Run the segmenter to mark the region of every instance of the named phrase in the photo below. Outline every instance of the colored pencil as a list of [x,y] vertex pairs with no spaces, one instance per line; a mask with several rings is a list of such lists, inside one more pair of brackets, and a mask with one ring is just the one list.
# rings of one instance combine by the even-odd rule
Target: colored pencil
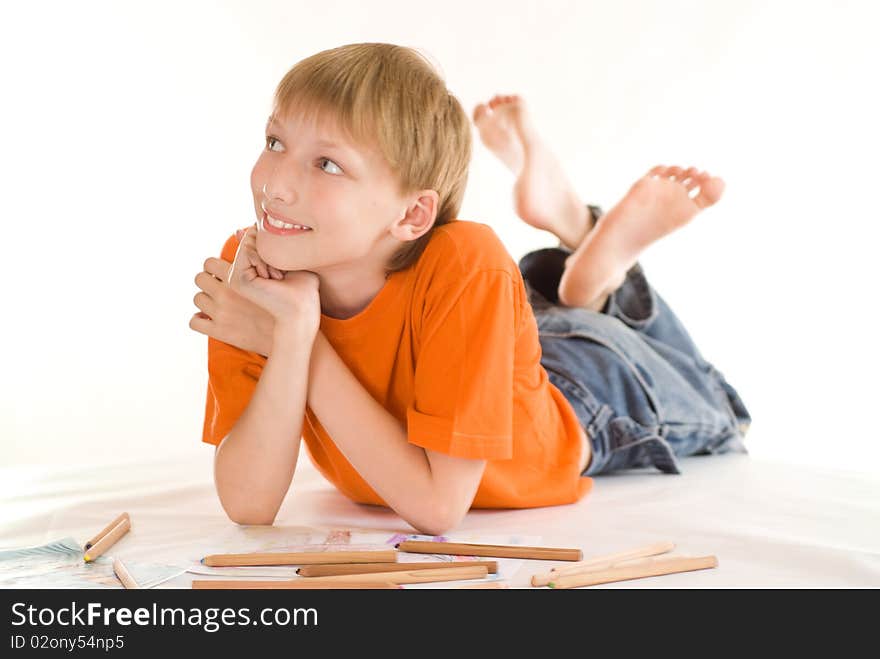
[[373,573],[369,574],[325,576],[303,578],[304,581],[315,583],[332,583],[349,581],[370,582],[374,581],[400,584],[413,583],[425,583],[451,581],[470,579],[483,579],[489,574],[486,566],[473,566],[471,567],[463,567],[431,570],[427,569],[398,572]]
[[84,550],[87,550],[97,542],[105,535],[109,532],[119,523],[124,519],[130,519],[128,512],[124,512],[112,521],[84,545]]
[[218,554],[206,556],[202,561],[205,565],[214,567],[233,566],[303,565],[316,564],[397,562],[397,550],[379,550],[377,551],[304,552],[280,552],[233,554]]
[[497,573],[497,561],[481,561],[475,560],[473,561],[450,561],[446,562],[434,561],[421,563],[415,562],[379,563],[371,564],[336,564],[312,565],[299,568],[297,574],[304,577],[331,576],[382,572],[407,571],[425,569],[446,569],[460,567],[485,566],[490,574]]
[[621,552],[599,556],[587,560],[558,567],[553,567],[550,572],[532,575],[531,585],[536,587],[548,585],[554,578],[573,573],[578,573],[590,570],[607,569],[619,563],[633,559],[662,554],[671,551],[676,546],[671,542],[661,542]]
[[399,551],[421,553],[495,557],[500,558],[518,558],[544,560],[578,561],[583,558],[582,550],[578,549],[542,547],[533,547],[510,545],[499,545],[441,542],[415,541],[404,541],[396,545]]
[[560,589],[572,588],[656,576],[717,567],[718,563],[717,558],[713,555],[697,557],[667,557],[656,559],[646,559],[635,565],[614,567],[602,570],[560,576],[548,584],[551,588]]
[[84,553],[84,561],[89,562],[93,561],[103,554],[130,530],[131,525],[129,517],[124,517],[105,535],[104,535]]
[[113,562],[113,569],[115,574],[126,589],[140,589],[139,585],[119,558],[115,558]]

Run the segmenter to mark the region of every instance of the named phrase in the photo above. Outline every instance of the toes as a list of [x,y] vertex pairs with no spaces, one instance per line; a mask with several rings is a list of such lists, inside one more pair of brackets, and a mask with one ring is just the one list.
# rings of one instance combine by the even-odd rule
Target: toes
[[684,172],[682,168],[677,166],[673,166],[668,168],[666,173],[666,177],[672,180],[680,180],[680,178]]
[[700,193],[694,197],[695,203],[702,208],[710,206],[716,203],[722,196],[725,186],[724,181],[718,177],[710,177],[707,172],[703,172],[698,176],[700,183]]
[[473,120],[476,124],[487,115],[489,110],[487,104],[478,104],[475,108],[473,114]]
[[517,95],[496,95],[489,101],[489,105],[493,110],[500,105],[508,104],[520,101],[520,97]]
[[699,192],[700,181],[699,176],[699,170],[694,167],[689,167],[683,174],[679,181],[683,184],[688,192],[688,195],[692,200]]
[[697,184],[695,179],[699,171],[694,167],[690,167],[684,171],[679,180],[689,190],[693,189]]
[[647,176],[653,178],[657,177],[662,177],[668,169],[668,167],[664,165],[658,165],[649,170]]

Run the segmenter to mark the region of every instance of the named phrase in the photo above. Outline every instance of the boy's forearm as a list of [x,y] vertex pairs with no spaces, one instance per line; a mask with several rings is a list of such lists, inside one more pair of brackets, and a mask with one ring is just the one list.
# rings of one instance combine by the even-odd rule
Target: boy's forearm
[[307,391],[312,339],[294,328],[275,328],[273,347],[264,367],[249,404],[218,449],[215,456],[215,484],[223,507],[232,520],[244,524],[271,524],[288,490],[297,463]]
[[408,442],[405,428],[367,392],[319,330],[313,347],[309,378],[308,403],[341,452],[383,500],[411,525],[425,533],[444,532],[439,526],[446,517],[442,507],[443,502],[437,500],[429,461],[423,449]]

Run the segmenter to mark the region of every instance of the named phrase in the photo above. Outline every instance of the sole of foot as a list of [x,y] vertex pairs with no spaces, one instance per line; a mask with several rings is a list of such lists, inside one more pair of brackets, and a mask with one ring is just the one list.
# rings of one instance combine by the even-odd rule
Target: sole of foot
[[483,144],[517,176],[513,189],[514,206],[517,214],[526,223],[539,229],[552,232],[570,249],[575,249],[589,229],[591,218],[585,205],[568,180],[562,166],[534,128],[524,99],[516,95],[496,95],[488,103],[477,105],[472,116]]
[[591,233],[566,261],[566,267],[558,289],[560,301],[567,306],[588,306],[598,298],[617,288],[642,251],[661,238],[689,223],[700,211],[719,202],[725,186],[722,179],[693,167],[661,166],[655,167],[634,183],[621,201],[606,213]]

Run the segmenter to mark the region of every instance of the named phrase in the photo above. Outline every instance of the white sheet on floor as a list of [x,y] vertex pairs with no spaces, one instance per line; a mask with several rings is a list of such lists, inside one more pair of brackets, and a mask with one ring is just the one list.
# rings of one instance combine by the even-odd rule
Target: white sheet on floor
[[[692,457],[682,460],[683,475],[672,476],[648,469],[598,477],[590,494],[576,504],[538,509],[471,512],[449,537],[540,538],[540,545],[582,548],[585,558],[617,552],[666,539],[676,543],[675,555],[716,555],[719,565],[715,569],[607,584],[612,588],[880,587],[880,476],[765,461],[742,455]],[[243,531],[226,518],[213,489],[210,447],[203,446],[198,452],[149,463],[69,469],[19,468],[0,469],[0,549],[35,545],[71,536],[83,543],[123,510],[131,513],[132,529],[110,552],[124,559],[187,563]],[[313,467],[303,452],[291,490],[270,532],[280,543],[308,532],[339,530],[410,534],[415,532],[389,509],[354,504],[337,492]],[[509,582],[512,587],[528,587],[531,576],[560,563],[522,560]],[[187,572],[159,587],[188,587],[195,575]]]

